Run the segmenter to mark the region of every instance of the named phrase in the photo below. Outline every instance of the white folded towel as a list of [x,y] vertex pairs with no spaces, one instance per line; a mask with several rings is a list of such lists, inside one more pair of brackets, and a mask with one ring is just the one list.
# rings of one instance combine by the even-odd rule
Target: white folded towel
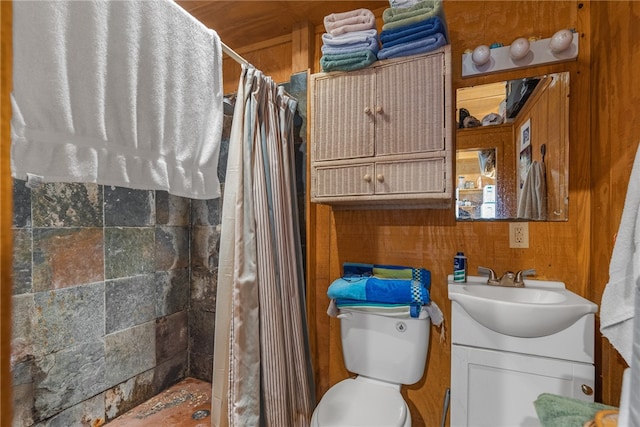
[[374,13],[367,9],[362,8],[354,10],[340,13],[334,13],[324,17],[324,24],[326,32],[334,36],[351,32],[372,29],[376,29],[376,22]]
[[606,337],[630,366],[632,358],[635,289],[640,278],[640,148],[636,154],[629,182],[621,220],[616,239],[609,268],[609,281],[604,290],[600,306],[600,331]]
[[13,36],[14,70],[12,101],[12,173],[15,178],[26,179],[28,174],[40,176],[46,181],[87,182],[144,189],[164,190],[179,196],[202,199],[219,198],[220,192],[217,170],[223,119],[222,98],[222,51],[219,37],[172,1],[58,1],[41,2],[23,1],[14,2]]

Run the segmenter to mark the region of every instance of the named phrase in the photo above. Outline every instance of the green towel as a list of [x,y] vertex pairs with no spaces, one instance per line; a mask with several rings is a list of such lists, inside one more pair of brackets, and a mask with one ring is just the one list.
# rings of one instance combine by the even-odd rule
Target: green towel
[[383,25],[382,30],[386,32],[396,30],[407,27],[407,26],[416,25],[438,14],[435,14],[431,12],[426,12],[417,15],[405,18],[401,20],[389,22]]
[[441,0],[424,0],[408,8],[387,8],[383,13],[383,23],[387,23],[399,21],[428,13],[432,16],[440,14],[442,6]]
[[370,65],[377,60],[376,54],[368,49],[365,50],[346,54],[324,55],[320,58],[320,63],[323,71],[327,72],[334,71],[352,71],[364,68]]
[[585,422],[594,419],[596,412],[605,409],[617,409],[613,407],[598,403],[592,403],[572,398],[546,393],[539,395],[534,404],[538,417],[543,427],[582,427]]

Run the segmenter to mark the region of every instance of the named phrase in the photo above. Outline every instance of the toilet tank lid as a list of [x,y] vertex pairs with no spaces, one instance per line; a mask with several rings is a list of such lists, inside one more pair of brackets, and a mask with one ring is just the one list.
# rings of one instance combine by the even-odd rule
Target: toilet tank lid
[[407,406],[397,386],[390,386],[369,381],[361,381],[351,378],[342,381],[330,388],[320,401],[317,410],[318,426],[327,427],[357,426],[368,427],[378,425],[393,427],[400,427],[404,426],[408,413]]

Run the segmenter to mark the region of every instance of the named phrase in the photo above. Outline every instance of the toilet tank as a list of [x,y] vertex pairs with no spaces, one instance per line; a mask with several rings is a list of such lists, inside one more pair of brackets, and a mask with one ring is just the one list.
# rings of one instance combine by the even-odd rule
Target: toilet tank
[[414,384],[420,380],[424,372],[429,344],[430,328],[430,319],[424,311],[419,318],[408,318],[388,317],[376,314],[342,310],[340,315],[343,356],[347,370],[353,373],[398,384]]

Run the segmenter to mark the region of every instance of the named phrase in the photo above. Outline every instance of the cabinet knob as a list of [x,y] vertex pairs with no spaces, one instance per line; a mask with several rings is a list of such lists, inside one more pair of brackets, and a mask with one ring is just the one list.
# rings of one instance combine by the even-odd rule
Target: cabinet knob
[[367,107],[364,108],[364,113],[368,115],[371,114],[371,108]]
[[367,182],[371,182],[371,180],[372,180],[370,175],[369,174],[365,174],[363,177],[364,181]]
[[593,388],[585,384],[582,384],[581,387],[582,392],[586,395],[591,396],[593,393]]
[[384,111],[383,110],[382,106],[377,106],[376,109],[376,113],[380,114]]
[[378,174],[376,178],[377,178],[377,181],[381,183],[384,182],[384,176],[382,174]]

